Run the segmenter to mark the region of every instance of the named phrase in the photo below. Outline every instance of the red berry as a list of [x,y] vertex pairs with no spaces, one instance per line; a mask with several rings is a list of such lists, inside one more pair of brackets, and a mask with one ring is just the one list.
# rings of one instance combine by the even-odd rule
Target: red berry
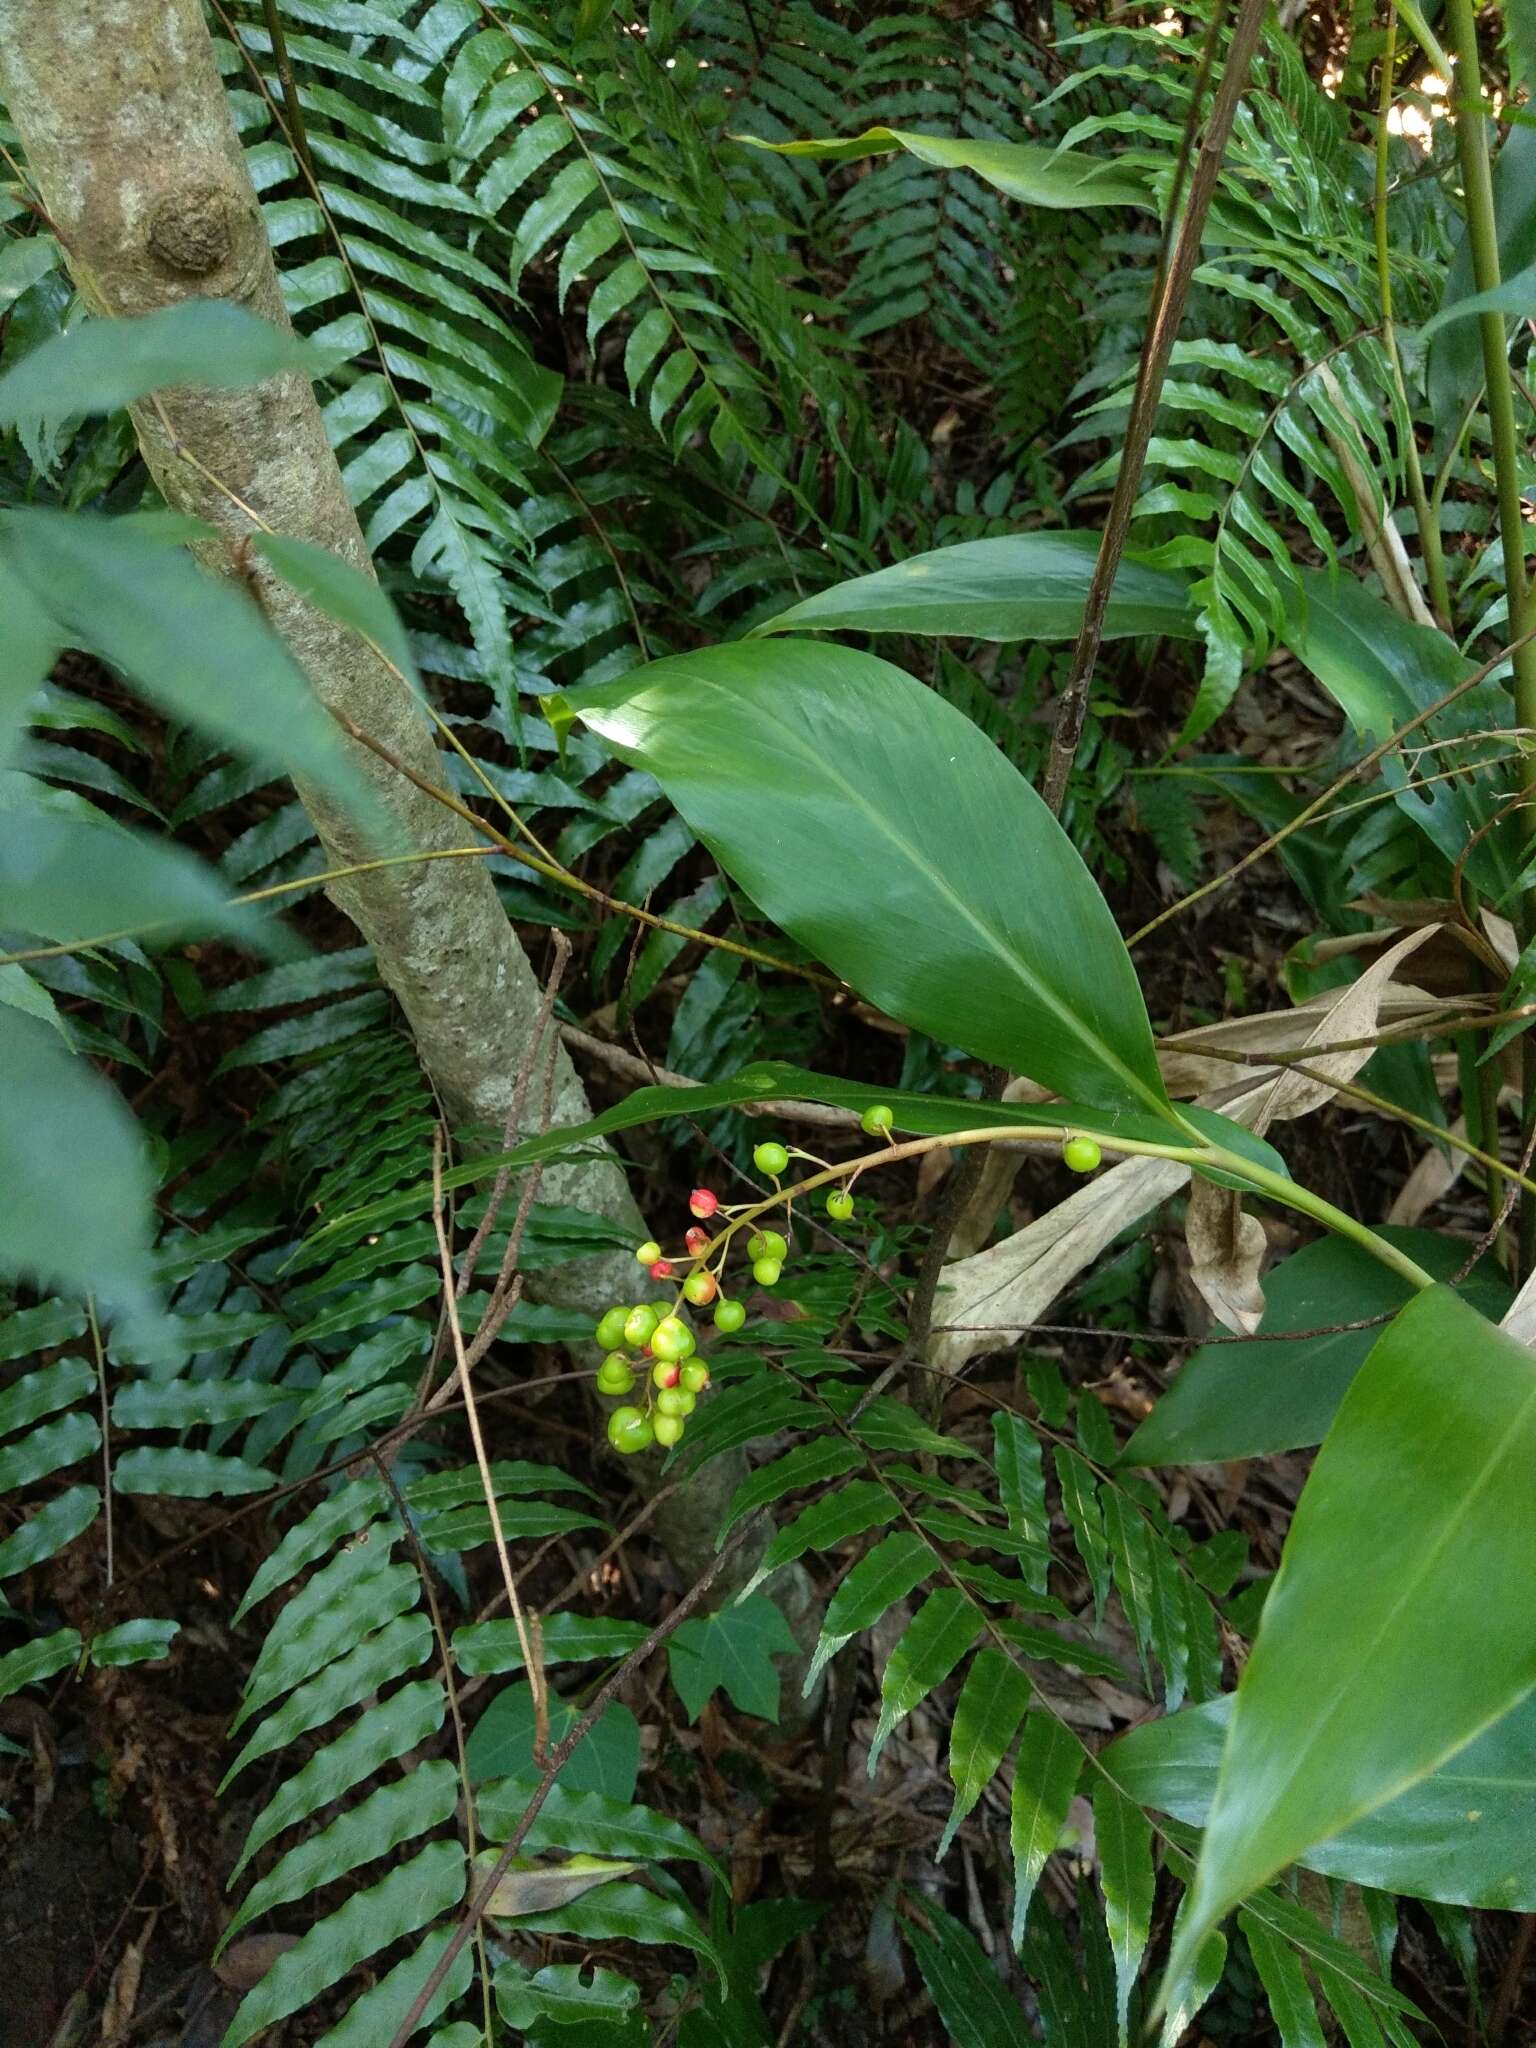
[[674,1269],[672,1263],[664,1258],[658,1258],[649,1268],[650,1275],[653,1279],[662,1280],[672,1277]]
[[693,1190],[689,1199],[689,1207],[692,1214],[700,1218],[708,1218],[715,1213],[719,1205],[717,1195],[708,1188],[700,1187]]
[[711,1240],[708,1232],[695,1225],[685,1233],[685,1245],[690,1255],[697,1256],[707,1248]]
[[684,1283],[684,1293],[689,1302],[697,1306],[706,1305],[714,1299],[718,1290],[714,1277],[707,1269],[700,1268],[691,1273]]
[[680,1382],[681,1370],[676,1362],[660,1361],[653,1366],[651,1376],[654,1385],[661,1389],[673,1388]]

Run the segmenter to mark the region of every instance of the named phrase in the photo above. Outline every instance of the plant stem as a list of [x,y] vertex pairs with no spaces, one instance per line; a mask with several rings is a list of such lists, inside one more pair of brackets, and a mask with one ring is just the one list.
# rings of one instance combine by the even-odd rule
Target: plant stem
[[1451,631],[1452,615],[1440,532],[1429,503],[1395,331],[1391,274],[1388,208],[1389,117],[1393,96],[1397,11],[1394,5],[1389,8],[1385,47],[1381,59],[1381,85],[1375,149],[1374,224],[1382,341],[1388,357],[1405,424],[1403,451],[1431,604],[1438,624],[1447,632]]
[[1240,1176],[1259,1191],[1277,1201],[1324,1224],[1328,1229],[1350,1240],[1421,1291],[1436,1284],[1432,1276],[1408,1256],[1364,1224],[1306,1188],[1242,1155],[1212,1146],[1203,1162]]

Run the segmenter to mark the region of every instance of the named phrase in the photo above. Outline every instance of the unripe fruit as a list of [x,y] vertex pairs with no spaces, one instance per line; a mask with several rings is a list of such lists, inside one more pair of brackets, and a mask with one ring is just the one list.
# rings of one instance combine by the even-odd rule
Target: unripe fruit
[[710,1242],[710,1234],[699,1226],[693,1226],[685,1234],[685,1246],[689,1254],[696,1257],[706,1249]]
[[769,1229],[763,1232],[764,1255],[771,1258],[778,1259],[781,1263],[787,1258],[789,1247],[787,1239],[777,1231]]
[[625,1341],[625,1324],[628,1311],[622,1306],[614,1306],[607,1311],[597,1325],[595,1331],[595,1340],[598,1346],[606,1352],[611,1352],[619,1348]]
[[773,1177],[780,1176],[789,1164],[789,1155],[785,1147],[776,1141],[765,1141],[754,1148],[753,1159],[758,1170]]
[[681,1319],[669,1314],[656,1327],[651,1338],[651,1348],[657,1358],[666,1361],[678,1361],[690,1355],[696,1346],[692,1332]]
[[693,1412],[697,1404],[696,1396],[694,1392],[685,1388],[674,1390],[676,1397],[681,1404],[678,1413],[685,1417]]
[[662,1280],[672,1277],[674,1270],[672,1263],[664,1258],[658,1258],[649,1268],[650,1275],[653,1279]]
[[673,1386],[658,1392],[655,1401],[655,1409],[658,1414],[670,1416],[685,1416],[693,1404],[694,1397],[686,1394],[682,1388]]
[[622,1454],[630,1455],[648,1448],[654,1439],[654,1430],[651,1422],[637,1407],[627,1406],[615,1410],[609,1420],[607,1433],[611,1444]]
[[731,1299],[721,1299],[716,1306],[713,1320],[716,1329],[725,1334],[732,1334],[742,1327],[746,1319],[746,1310],[741,1302]]
[[680,1441],[685,1429],[684,1419],[678,1415],[657,1414],[649,1427],[656,1443],[665,1448],[670,1448]]
[[662,1246],[654,1240],[648,1240],[636,1248],[634,1255],[637,1262],[646,1267],[653,1265],[662,1255]]
[[700,1187],[692,1191],[689,1200],[689,1207],[692,1214],[700,1218],[708,1218],[715,1213],[719,1205],[718,1198],[711,1189]]
[[749,1237],[746,1248],[749,1260],[755,1260],[769,1255],[768,1241],[764,1232],[758,1230]]
[[869,1107],[861,1116],[861,1127],[867,1135],[886,1135],[892,1130],[894,1123],[894,1113],[890,1107],[884,1104],[876,1104]]
[[658,1312],[648,1304],[641,1304],[628,1311],[623,1328],[623,1340],[628,1347],[634,1350],[640,1350],[650,1342],[659,1320]]
[[653,1366],[651,1373],[652,1382],[658,1389],[667,1390],[676,1386],[680,1379],[680,1368],[676,1362],[661,1360]]
[[696,1394],[707,1389],[710,1384],[710,1374],[707,1365],[701,1360],[693,1360],[684,1364],[681,1369],[681,1386],[690,1394]]
[[825,1205],[828,1217],[837,1222],[847,1221],[853,1216],[855,1204],[852,1194],[845,1189],[838,1188],[828,1192]]
[[705,1306],[714,1299],[718,1290],[714,1276],[706,1270],[700,1269],[690,1274],[684,1282],[683,1291],[687,1300],[697,1306]]
[[627,1357],[623,1353],[613,1352],[605,1359],[597,1374],[597,1386],[600,1393],[612,1397],[629,1393],[635,1384],[635,1374]]
[[1068,1168],[1074,1172],[1083,1174],[1092,1173],[1102,1162],[1102,1153],[1099,1144],[1091,1138],[1077,1137],[1067,1141],[1063,1148],[1063,1159]]
[[782,1274],[782,1262],[778,1259],[765,1256],[754,1261],[752,1269],[754,1278],[762,1287],[769,1288],[777,1284]]

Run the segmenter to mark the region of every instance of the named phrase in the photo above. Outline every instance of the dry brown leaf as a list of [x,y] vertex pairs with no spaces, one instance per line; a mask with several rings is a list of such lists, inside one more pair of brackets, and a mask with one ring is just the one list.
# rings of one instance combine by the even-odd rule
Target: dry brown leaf
[[1199,1179],[1194,1184],[1186,1210],[1186,1235],[1191,1261],[1191,1279],[1209,1308],[1227,1330],[1252,1335],[1264,1314],[1265,1300],[1260,1278],[1267,1246],[1266,1234],[1257,1219],[1243,1212],[1239,1193]]
[[151,1911],[141,1934],[126,1948],[113,1973],[104,2004],[101,2020],[101,2040],[104,2048],[112,2048],[126,2037],[136,2012],[145,1958],[158,1914]]
[[1501,1328],[1517,1341],[1529,1347],[1536,1346],[1536,1273],[1525,1281],[1502,1322]]
[[[1394,1200],[1385,1220],[1391,1226],[1414,1227],[1444,1197],[1459,1178],[1467,1162],[1467,1155],[1459,1150],[1442,1151],[1440,1147],[1431,1144],[1420,1158]],[[1451,1127],[1451,1136],[1465,1139],[1466,1119],[1461,1116]]]
[[[510,1868],[499,1878],[486,1911],[492,1918],[513,1918],[563,1907],[587,1891],[635,1872],[640,1866],[632,1861],[611,1861],[590,1856],[574,1856],[559,1864],[530,1864]],[[491,1863],[496,1860],[494,1852],[488,1852]]]
[[220,1956],[212,1967],[220,1982],[232,1990],[244,1992],[254,1987],[279,1958],[297,1945],[300,1937],[292,1934],[270,1933],[247,1937],[235,1943]]

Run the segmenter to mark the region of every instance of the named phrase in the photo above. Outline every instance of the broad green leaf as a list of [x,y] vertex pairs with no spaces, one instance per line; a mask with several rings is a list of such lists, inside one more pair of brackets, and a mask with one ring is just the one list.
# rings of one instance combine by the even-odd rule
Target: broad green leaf
[[111,1668],[162,1659],[169,1655],[172,1641],[181,1629],[181,1622],[169,1619],[138,1618],[119,1625],[92,1638],[89,1647],[90,1662],[99,1668]]
[[1305,1486],[1238,1694],[1197,1871],[1189,1924],[1169,1966],[1176,1983],[1200,1942],[1231,1906],[1277,1871],[1419,1782],[1517,1704],[1536,1684],[1536,1640],[1507,1622],[1521,1607],[1536,1530],[1529,1476],[1536,1453],[1536,1359],[1439,1286],[1418,1295],[1379,1339],[1344,1400]]
[[[1372,1327],[1276,1343],[1275,1337],[1288,1330],[1308,1331],[1395,1311],[1412,1297],[1411,1285],[1350,1241],[1331,1233],[1281,1262],[1265,1275],[1265,1310],[1257,1342],[1226,1341],[1202,1346],[1192,1355],[1121,1453],[1120,1464],[1150,1466],[1228,1461],[1313,1445],[1322,1441],[1338,1407],[1380,1332]],[[1384,1227],[1377,1232],[1442,1281],[1449,1281],[1465,1261],[1466,1244],[1429,1231]],[[1463,1299],[1497,1325],[1512,1302],[1511,1292],[1491,1264],[1483,1262],[1460,1291]]]
[[[484,1503],[484,1480],[479,1466],[470,1466],[428,1475],[413,1482],[405,1489],[407,1501],[416,1511],[426,1516],[468,1504]],[[524,1460],[504,1460],[491,1463],[488,1468],[496,1496],[557,1491],[580,1491],[591,1495],[594,1489],[558,1467]]]
[[926,1897],[920,1902],[926,1928],[911,1918],[900,1923],[951,2041],[965,2044],[965,2048],[1032,2048],[1036,2038],[1015,1999],[1011,1996],[971,1932]]
[[1102,1775],[1096,1782],[1093,1795],[1095,1834],[1107,1927],[1115,1968],[1117,2021],[1121,2048],[1128,2043],[1130,1999],[1149,1937],[1155,1885],[1149,1825],[1140,1808],[1125,1797],[1114,1782]]
[[1265,1991],[1279,2034],[1282,2048],[1328,2048],[1319,2024],[1315,2004],[1300,1957],[1260,1920],[1246,1913],[1239,1915],[1239,1923]]
[[460,1793],[455,1765],[440,1760],[418,1764],[408,1775],[384,1785],[322,1829],[298,1841],[251,1890],[220,1937],[220,1952],[240,1929],[264,1913],[306,1897],[377,1858],[445,1823],[454,1813]]
[[861,1479],[827,1493],[808,1506],[772,1540],[738,1599],[744,1602],[765,1579],[812,1548],[827,1550],[851,1537],[894,1520],[899,1502],[889,1489],[875,1480]]
[[238,1495],[269,1490],[276,1482],[271,1471],[238,1457],[179,1447],[134,1446],[122,1454],[113,1465],[113,1491],[129,1494],[138,1493],[200,1499],[223,1495]]
[[1001,1409],[993,1417],[994,1464],[999,1484],[999,1494],[1011,1531],[1037,1545],[1050,1545],[1050,1519],[1046,1504],[1046,1486],[1040,1438],[1022,1417]]
[[[450,1925],[434,1929],[418,1945],[414,1952],[386,1973],[354,2002],[342,2020],[315,2043],[315,2048],[375,2048],[393,2038],[452,1939],[454,1928]],[[468,1992],[474,1976],[473,1945],[465,1944],[425,2008],[419,2025],[427,2027]],[[433,2043],[445,2043],[447,2048],[465,2048],[459,2028],[433,2036]],[[483,2033],[472,2028],[469,2048],[481,2048]]]
[[1512,276],[1504,277],[1497,286],[1448,303],[1419,329],[1419,340],[1424,343],[1450,324],[1489,312],[1526,319],[1536,316],[1536,267],[1529,267]]
[[717,1538],[717,1549],[738,1521],[800,1488],[818,1486],[864,1465],[864,1453],[841,1437],[828,1434],[799,1444],[781,1457],[749,1474],[735,1490]]
[[0,1185],[26,1190],[26,1200],[9,1204],[0,1269],[72,1296],[92,1295],[141,1327],[151,1321],[150,1206],[155,1187],[138,1129],[120,1096],[79,1057],[64,1048],[49,1027],[10,1008],[0,1007]]
[[[185,1428],[201,1423],[221,1423],[252,1418],[293,1398],[284,1388],[246,1381],[202,1381],[180,1378],[169,1381],[146,1381],[121,1387],[112,1400],[111,1419],[117,1427],[127,1429]],[[262,1327],[281,1327],[279,1318],[263,1316],[258,1319]]]
[[[533,1757],[536,1716],[529,1686],[520,1682],[502,1687],[472,1729],[467,1746],[470,1777],[477,1786],[491,1780],[537,1778]],[[624,1804],[633,1797],[640,1761],[640,1729],[632,1712],[619,1701],[609,1705],[563,1766],[560,1781],[567,1790],[596,1793]],[[548,1699],[550,1743],[562,1741],[580,1718],[580,1706],[552,1692]]]
[[218,1789],[221,1795],[246,1766],[311,1730],[323,1726],[425,1660],[433,1648],[432,1628],[426,1614],[416,1611],[401,1616],[366,1639],[298,1690],[256,1729],[225,1774]]
[[235,1882],[251,1858],[285,1828],[307,1819],[431,1736],[441,1726],[447,1710],[446,1693],[437,1681],[414,1681],[374,1705],[340,1736],[314,1753],[295,1775],[286,1780],[253,1824],[229,1882]]
[[0,379],[0,426],[43,430],[69,417],[112,412],[133,404],[150,393],[176,387],[239,389],[283,372],[323,374],[329,360],[316,346],[228,301],[194,297],[139,317],[85,320],[34,348]]
[[[614,1618],[558,1613],[547,1618],[542,1625],[542,1663],[547,1666],[572,1662],[621,1659],[646,1640],[649,1632],[645,1624]],[[508,1620],[466,1625],[454,1631],[451,1641],[455,1662],[462,1673],[469,1677],[522,1669],[524,1660],[516,1622]]]
[[[1490,1910],[1536,1911],[1536,1880],[1527,1851],[1536,1825],[1536,1701],[1528,1698],[1434,1771],[1338,1835],[1307,1848],[1297,1861],[1328,1876],[1390,1892]],[[1130,1798],[1198,1826],[1204,1823],[1212,1800],[1232,1706],[1231,1695],[1140,1725],[1104,1752],[1105,1763]]]
[[1049,1712],[1035,1711],[1025,1714],[1015,1760],[1010,1833],[1015,1888],[1011,1935],[1015,1951],[1021,1946],[1030,1903],[1048,1857],[1059,1844],[1083,1764],[1084,1748],[1078,1737]]
[[881,1679],[881,1716],[869,1750],[868,1773],[873,1777],[881,1751],[893,1730],[934,1688],[946,1679],[973,1644],[982,1624],[974,1604],[963,1592],[945,1586],[930,1594],[891,1652]]
[[[239,589],[200,568],[181,546],[127,521],[30,508],[0,513],[0,559],[56,621],[66,643],[98,656],[128,674],[157,706],[224,744],[239,757],[283,773],[298,772],[364,804],[366,787],[344,751],[346,743],[304,675],[254,604]],[[217,670],[210,669],[210,650],[217,650]]]
[[0,1003],[14,1007],[48,1024],[70,1044],[70,1029],[47,990],[38,981],[19,966],[12,963],[0,966]]
[[353,1894],[339,1910],[310,1928],[294,1948],[281,1954],[244,2000],[220,2047],[236,2048],[310,2004],[358,1964],[392,1942],[455,1908],[464,1896],[465,1852],[460,1842],[439,1841],[431,1844],[369,1889]]
[[100,1428],[91,1412],[78,1409],[61,1415],[0,1448],[0,1498],[6,1497],[96,1452],[101,1442]]
[[[751,637],[806,631],[894,632],[995,641],[1074,640],[1080,630],[1100,539],[1091,532],[1042,530],[958,544],[929,552],[818,592],[754,627]],[[1104,639],[1152,635],[1188,640],[1198,638],[1187,578],[1126,555],[1118,569],[1105,619]]]
[[[0,1394],[0,1436],[20,1429],[74,1404],[95,1390],[96,1374],[90,1363],[83,1358],[69,1357],[17,1379]],[[34,1329],[46,1334],[55,1328],[66,1329],[73,1316],[55,1323],[32,1324],[31,1319],[39,1311],[25,1311],[10,1321],[19,1327],[18,1337]],[[10,1323],[2,1327],[9,1333]]]
[[80,1485],[65,1489],[50,1499],[0,1543],[0,1580],[15,1575],[54,1555],[90,1526],[99,1511],[102,1496],[94,1485]]
[[76,1659],[82,1646],[79,1631],[66,1627],[44,1638],[35,1639],[0,1657],[0,1701],[8,1698],[25,1686],[42,1682],[65,1668]]
[[510,1959],[498,1967],[493,1982],[498,2011],[509,2026],[523,2031],[541,2020],[566,2025],[587,2025],[616,2017],[637,2008],[640,1998],[639,1986],[615,1972],[594,1966],[586,1975],[576,1964],[550,1965],[534,1973]]
[[314,544],[274,533],[256,533],[251,545],[302,598],[373,643],[420,693],[420,682],[407,636],[394,607],[374,577],[361,571],[338,555]]
[[[61,1345],[83,1334],[87,1326],[86,1314],[75,1303],[53,1301],[0,1318],[0,1362],[6,1362]],[[26,1398],[19,1391],[43,1380],[40,1372],[13,1384],[0,1395],[0,1432],[14,1428],[76,1397],[72,1394],[32,1412],[18,1412],[16,1403]],[[77,1372],[85,1370],[84,1388],[91,1385],[95,1376],[79,1360],[62,1362],[50,1371],[63,1371],[66,1365]]]
[[520,1932],[566,1933],[592,1941],[619,1939],[649,1944],[677,1943],[702,1956],[724,1977],[725,1967],[716,1943],[682,1905],[638,1885],[613,1883],[588,1891],[566,1905],[553,1910],[519,1917],[514,1924]]
[[[605,1525],[590,1513],[544,1501],[513,1500],[497,1503],[497,1518],[504,1538],[512,1542]],[[423,1518],[422,1534],[430,1549],[439,1553],[466,1551],[493,1540],[490,1514],[484,1506],[466,1506]]]
[[690,825],[767,915],[869,999],[908,1025],[1036,1080],[1068,1098],[1172,1120],[1136,975],[1109,910],[1071,841],[1017,770],[963,713],[892,665],[838,646],[741,642],[664,660],[572,695],[568,708],[630,763],[653,774]]
[[[1435,469],[1447,463],[1469,408],[1477,402],[1484,385],[1481,337],[1477,327],[1464,321],[1446,324],[1448,316],[1476,292],[1470,235],[1464,228],[1446,274],[1437,327],[1428,355],[1427,381],[1435,427]],[[1511,124],[1492,168],[1500,276],[1513,280],[1536,261],[1536,132],[1523,124]]]
[[765,1595],[753,1595],[710,1615],[683,1623],[667,1641],[669,1676],[692,1724],[715,1689],[722,1689],[741,1711],[777,1724],[780,1701],[780,1679],[773,1655],[794,1653],[798,1647],[781,1610]]
[[919,1533],[904,1529],[886,1536],[857,1563],[840,1584],[827,1609],[818,1641],[802,1688],[808,1698],[824,1666],[853,1635],[873,1626],[882,1615],[936,1569],[934,1547]]
[[[655,1860],[684,1859],[699,1863],[725,1877],[717,1862],[689,1830],[671,1819],[646,1807],[625,1804],[593,1791],[574,1791],[557,1779],[524,1838],[530,1855],[546,1850],[578,1851],[600,1856]],[[514,1779],[483,1786],[476,1801],[482,1830],[491,1842],[508,1839],[522,1818],[531,1788],[527,1781]]]
[[904,150],[920,161],[945,170],[969,169],[1011,198],[1029,205],[1058,209],[1124,206],[1155,210],[1150,184],[1144,174],[1082,151],[1055,149],[1039,144],[994,142],[967,137],[948,137],[875,126],[853,137],[810,138],[775,144],[745,134],[732,137],[738,142],[792,157],[817,157],[843,160]]
[[[1298,573],[1300,600],[1293,606],[1282,638],[1343,711],[1361,745],[1376,745],[1476,672],[1476,664],[1442,632],[1404,620],[1355,578],[1305,570]],[[1521,861],[1517,828],[1486,830],[1502,801],[1502,770],[1475,771],[1476,747],[1467,756],[1468,774],[1413,787],[1400,753],[1388,753],[1379,772],[1396,793],[1397,807],[1453,864],[1465,858],[1468,875],[1491,897],[1498,900],[1513,883]],[[1499,729],[1509,700],[1497,685],[1485,682],[1472,688],[1415,734],[1418,744],[1458,740]]]
[[1033,1687],[1024,1670],[1002,1651],[989,1644],[977,1652],[964,1681],[955,1709],[947,1768],[956,1792],[952,1808],[936,1853],[936,1861],[945,1855],[961,1822],[971,1811],[1001,1763],[1027,1707]]

